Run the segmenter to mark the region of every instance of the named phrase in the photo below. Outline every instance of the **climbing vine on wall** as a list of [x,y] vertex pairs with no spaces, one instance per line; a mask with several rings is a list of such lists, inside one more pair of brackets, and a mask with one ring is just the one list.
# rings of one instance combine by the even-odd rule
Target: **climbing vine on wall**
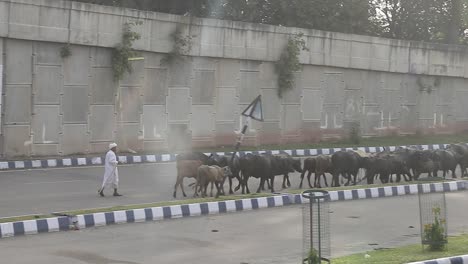
[[417,80],[417,84],[420,92],[427,92],[428,94],[432,93],[435,89],[436,88],[440,86],[441,82],[441,78],[440,76],[436,76],[434,79],[433,83],[427,82],[425,82],[421,76],[418,76]]
[[277,83],[278,81],[278,90],[277,95],[281,98],[284,92],[293,88],[294,84],[294,72],[301,70],[301,65],[299,59],[299,55],[301,50],[308,50],[302,33],[289,37],[287,44],[275,65],[275,69],[278,76]]
[[131,30],[133,26],[141,25],[143,21],[137,21],[133,22],[128,22],[123,25],[122,41],[114,47],[112,54],[112,65],[114,81],[120,81],[123,77],[126,72],[131,73],[133,69],[130,61],[128,60],[131,58],[137,56],[137,52],[133,50],[132,46],[135,41],[141,38],[141,35],[138,33]]
[[61,58],[66,58],[72,55],[70,44],[69,43],[65,45],[60,48],[60,54]]
[[194,36],[190,35],[184,35],[182,32],[181,27],[182,26],[178,25],[174,31],[170,36],[173,42],[173,48],[171,52],[167,53],[161,61],[161,65],[167,65],[183,59],[191,52],[192,46],[192,40]]

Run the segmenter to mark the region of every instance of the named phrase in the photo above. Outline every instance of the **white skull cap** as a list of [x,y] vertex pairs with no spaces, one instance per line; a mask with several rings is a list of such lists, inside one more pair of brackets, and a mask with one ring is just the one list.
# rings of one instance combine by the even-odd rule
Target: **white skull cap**
[[117,144],[116,143],[112,143],[110,144],[109,145],[109,150],[115,147],[117,147]]

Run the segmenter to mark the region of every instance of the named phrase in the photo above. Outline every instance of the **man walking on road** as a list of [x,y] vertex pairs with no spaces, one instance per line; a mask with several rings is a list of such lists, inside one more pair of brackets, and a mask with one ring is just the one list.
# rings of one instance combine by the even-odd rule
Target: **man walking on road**
[[104,197],[104,188],[112,186],[114,188],[114,192],[113,196],[123,196],[117,192],[119,180],[118,175],[118,169],[117,167],[118,163],[116,155],[117,149],[117,144],[112,142],[109,146],[109,150],[106,155],[105,160],[105,172],[102,185],[98,192],[101,197]]

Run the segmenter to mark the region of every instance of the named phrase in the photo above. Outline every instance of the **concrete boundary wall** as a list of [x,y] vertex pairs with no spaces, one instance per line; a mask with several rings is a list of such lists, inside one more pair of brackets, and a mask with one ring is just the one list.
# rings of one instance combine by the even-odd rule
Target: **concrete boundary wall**
[[191,56],[212,57],[261,61],[276,61],[290,34],[304,33],[307,47],[311,50],[302,52],[300,57],[303,64],[307,64],[381,71],[461,77],[468,78],[468,57],[463,56],[468,53],[465,46],[445,45],[396,40],[367,36],[347,34],[314,30],[210,19],[193,18],[167,14],[75,2],[55,0],[0,0],[0,37],[107,47],[112,47],[120,42],[123,22],[139,20],[144,24],[136,30],[142,34],[142,39],[136,42],[136,49],[160,53],[170,52],[172,48],[169,36],[178,24],[186,25],[185,32],[195,36]]
[[[16,222],[6,223],[0,223],[0,238],[5,238],[14,236],[72,230],[117,224],[164,220],[169,219],[234,212],[301,204],[309,202],[299,194],[282,194],[269,197],[264,197],[203,203],[199,203],[139,209],[82,215]],[[330,191],[330,201],[341,201],[390,197],[418,194],[419,189],[424,193],[443,192],[453,192],[466,190],[468,187],[468,181],[453,181],[455,182],[435,183],[422,184],[420,189],[417,184],[362,189]]]
[[[233,145],[244,121],[240,114],[247,105],[260,94],[263,102],[264,122],[251,122],[243,144],[251,146],[312,142],[349,136],[353,125],[359,123],[362,136],[402,135],[424,133],[447,134],[468,131],[468,108],[464,106],[468,99],[468,59],[466,47],[403,41],[364,36],[209,19],[203,19],[57,0],[0,0],[0,63],[3,67],[0,132],[0,153],[4,158],[56,156],[75,156],[106,152],[109,142],[117,142],[121,150],[127,152],[172,152],[195,147],[210,148]],[[302,33],[309,51],[302,51],[299,58],[304,67],[295,74],[294,87],[278,99],[275,65],[291,34]],[[144,60],[132,61],[133,71],[118,82],[113,81],[112,62],[112,48],[120,42],[124,23],[137,20],[143,23],[132,28],[142,36],[134,45]],[[193,36],[191,53],[183,60],[167,64],[162,63],[165,55],[173,49],[173,41],[170,36],[178,26],[184,36]],[[72,54],[61,58],[60,51],[67,43]]]

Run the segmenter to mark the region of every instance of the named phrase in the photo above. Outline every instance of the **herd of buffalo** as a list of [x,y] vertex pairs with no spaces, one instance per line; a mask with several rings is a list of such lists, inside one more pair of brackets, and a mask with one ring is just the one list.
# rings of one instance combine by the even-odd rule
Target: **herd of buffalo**
[[[326,173],[331,174],[332,178],[331,186],[336,187],[340,186],[340,181],[346,180],[345,185],[357,184],[358,171],[362,169],[366,172],[364,177],[361,181],[366,180],[368,184],[373,184],[377,178],[383,183],[393,182],[394,176],[396,182],[400,182],[402,177],[407,181],[417,180],[422,173],[427,173],[429,177],[436,176],[440,170],[443,174],[444,179],[449,171],[453,178],[457,178],[456,169],[459,165],[462,177],[467,173],[468,161],[468,146],[462,143],[447,145],[446,149],[428,150],[421,150],[416,147],[400,147],[393,151],[386,149],[382,152],[371,154],[351,150],[335,152],[331,155],[320,155],[306,158],[301,165],[301,159],[297,159],[285,154],[276,155],[266,154],[247,154],[240,157],[223,156],[214,154],[209,156],[199,152],[184,153],[177,156],[176,164],[177,168],[177,178],[173,195],[175,197],[179,185],[184,196],[186,196],[183,186],[183,178],[195,178],[195,195],[198,195],[197,187],[199,187],[202,195],[206,195],[207,186],[211,183],[211,194],[214,185],[217,189],[217,196],[224,193],[224,183],[227,178],[229,182],[229,193],[232,194],[241,188],[242,194],[250,192],[247,184],[250,177],[259,178],[260,182],[256,192],[265,191],[265,182],[271,192],[275,192],[274,186],[275,176],[283,175],[282,188],[291,187],[288,174],[296,171],[302,173],[299,188],[302,188],[304,178],[307,172],[308,185],[312,188],[321,188],[321,177],[328,187]],[[233,192],[232,181],[235,177],[239,181]],[[312,173],[315,176],[313,186],[311,182]]]

